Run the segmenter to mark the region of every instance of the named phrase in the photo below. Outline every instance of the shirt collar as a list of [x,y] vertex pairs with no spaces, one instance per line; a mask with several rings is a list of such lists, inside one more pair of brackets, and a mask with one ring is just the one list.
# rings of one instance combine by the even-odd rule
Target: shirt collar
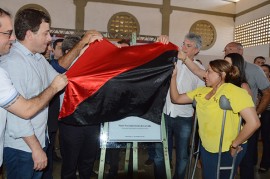
[[15,42],[14,42],[12,46],[13,46],[20,50],[24,55],[33,57],[34,59],[39,60],[43,57],[42,55],[38,53],[34,54],[22,44],[18,41],[17,41]]

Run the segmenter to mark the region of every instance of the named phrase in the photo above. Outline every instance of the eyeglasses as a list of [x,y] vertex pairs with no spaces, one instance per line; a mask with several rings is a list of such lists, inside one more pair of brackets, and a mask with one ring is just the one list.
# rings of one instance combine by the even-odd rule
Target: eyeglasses
[[9,39],[10,38],[13,32],[13,30],[9,30],[5,32],[0,32],[2,34],[8,35]]

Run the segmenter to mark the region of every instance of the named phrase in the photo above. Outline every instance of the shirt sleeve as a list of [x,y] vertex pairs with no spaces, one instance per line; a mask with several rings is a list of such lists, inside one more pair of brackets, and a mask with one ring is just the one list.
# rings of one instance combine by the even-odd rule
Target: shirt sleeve
[[198,94],[199,90],[200,90],[204,87],[200,87],[196,89],[188,92],[186,94],[190,99],[194,100],[196,95]]
[[51,66],[59,73],[63,74],[64,73],[67,71],[66,69],[59,65],[58,61],[53,59],[53,60],[50,61]]
[[7,107],[14,102],[19,94],[13,85],[9,77],[7,72],[1,68],[0,69],[0,107],[4,107],[3,108]]

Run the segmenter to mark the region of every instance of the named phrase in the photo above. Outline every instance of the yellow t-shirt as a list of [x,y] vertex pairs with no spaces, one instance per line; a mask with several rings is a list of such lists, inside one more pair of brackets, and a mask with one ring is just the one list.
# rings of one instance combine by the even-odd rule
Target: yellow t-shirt
[[242,110],[249,107],[255,107],[251,97],[247,92],[247,91],[229,83],[225,83],[218,88],[215,95],[208,100],[204,97],[213,89],[209,87],[201,87],[187,93],[187,96],[197,102],[196,107],[197,117],[198,115],[199,133],[203,147],[209,152],[213,153],[217,153],[219,151],[219,147],[223,114],[223,110],[220,108],[219,103],[220,96],[225,95],[227,99],[229,99],[232,110],[228,110],[226,118],[225,129],[223,141],[222,152],[228,151],[233,140],[237,137],[238,133],[238,127],[240,118],[238,113]]

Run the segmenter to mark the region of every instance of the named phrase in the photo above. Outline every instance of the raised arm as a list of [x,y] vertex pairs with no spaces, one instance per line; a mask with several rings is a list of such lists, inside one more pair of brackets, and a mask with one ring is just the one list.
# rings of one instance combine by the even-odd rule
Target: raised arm
[[20,95],[15,99],[13,103],[6,108],[8,111],[22,118],[27,119],[31,118],[33,116],[38,112],[48,105],[49,101],[53,98],[53,96],[64,88],[67,84],[68,83],[67,78],[64,74],[59,74],[61,75],[56,76],[50,86],[37,96],[30,99],[26,99]]
[[80,41],[80,42],[75,45],[68,53],[58,59],[58,61],[59,65],[66,69],[68,69],[75,59],[79,56],[81,51],[86,45],[91,43],[97,40],[99,41],[103,38],[101,34],[95,30],[88,30],[83,37]]
[[254,107],[250,107],[246,108],[241,111],[240,112],[241,117],[245,120],[245,124],[239,134],[233,142],[232,142],[230,150],[231,150],[231,154],[232,156],[234,155],[236,151],[240,151],[242,149],[238,146],[241,144],[249,138],[260,126],[260,121]]
[[179,94],[177,88],[176,78],[177,74],[177,68],[176,65],[172,75],[170,87],[170,95],[172,103],[183,104],[192,103],[192,101],[185,93],[183,94]]
[[203,80],[205,79],[203,79],[206,72],[204,69],[202,69],[190,59],[188,58],[190,57],[186,56],[186,55],[179,47],[178,58],[178,59],[182,61],[190,70],[191,71],[201,79]]

